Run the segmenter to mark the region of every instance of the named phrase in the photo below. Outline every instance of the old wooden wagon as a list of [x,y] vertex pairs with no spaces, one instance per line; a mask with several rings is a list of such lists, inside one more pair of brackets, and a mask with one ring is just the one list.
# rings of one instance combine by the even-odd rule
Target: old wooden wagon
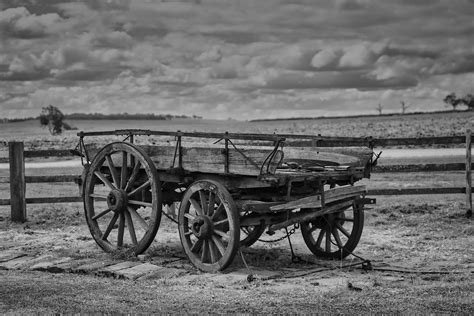
[[[229,266],[240,247],[248,247],[258,240],[265,231],[270,234],[293,225],[299,225],[306,245],[317,256],[325,258],[344,258],[354,250],[360,239],[364,222],[363,206],[371,200],[365,197],[365,187],[353,183],[369,175],[375,159],[368,139],[336,138],[313,136],[258,134],[164,132],[146,130],[119,130],[99,132],[80,132],[78,149],[83,163],[82,190],[86,219],[93,237],[99,246],[108,252],[123,251],[139,254],[147,250],[157,234],[164,206],[179,206],[178,217],[179,234],[184,251],[192,263],[201,270],[213,272],[222,270]],[[86,142],[85,138],[111,135],[122,136],[123,140],[102,145]],[[288,147],[288,140],[311,141],[312,147]],[[137,136],[146,136],[147,144],[137,145]],[[156,138],[162,139],[160,144],[154,144]],[[324,146],[340,144],[336,148]]]

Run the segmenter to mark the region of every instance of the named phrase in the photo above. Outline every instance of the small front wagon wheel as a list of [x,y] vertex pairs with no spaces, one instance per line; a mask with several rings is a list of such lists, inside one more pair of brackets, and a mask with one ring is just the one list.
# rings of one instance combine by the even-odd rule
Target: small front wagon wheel
[[123,142],[116,142],[104,146],[94,157],[85,175],[83,191],[83,196],[86,220],[93,238],[101,248],[108,252],[116,251],[133,254],[139,254],[146,250],[153,240],[160,224],[161,219],[162,197],[161,186],[156,169],[152,161],[142,149],[132,144]]
[[304,241],[313,254],[320,258],[333,259],[343,259],[353,252],[359,242],[363,230],[364,220],[364,215],[363,206],[354,201],[352,206],[346,207],[342,209],[338,212],[324,215],[318,217],[314,220],[301,223],[301,230]]
[[224,186],[217,182],[210,180],[197,181],[190,185],[183,197],[179,211],[179,234],[184,251],[192,263],[198,268],[203,271],[212,272],[222,271],[231,264],[239,247],[239,220],[237,208],[230,194]]

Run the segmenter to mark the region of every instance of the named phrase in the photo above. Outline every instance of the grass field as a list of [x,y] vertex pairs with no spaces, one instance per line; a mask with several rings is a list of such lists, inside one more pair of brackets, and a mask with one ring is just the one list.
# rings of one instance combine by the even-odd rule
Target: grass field
[[254,122],[232,120],[222,121],[199,119],[181,119],[149,121],[119,120],[85,120],[69,121],[68,123],[78,129],[66,131],[61,135],[51,136],[47,129],[41,128],[38,121],[30,121],[0,124],[0,143],[5,144],[9,141],[24,141],[26,148],[73,148],[77,143],[78,139],[76,135],[78,131],[91,131],[125,129],[144,129],[170,131],[196,131],[219,132],[264,133],[277,133],[303,134],[346,137],[362,137],[371,136],[375,138],[402,137],[419,137],[464,135],[466,128],[471,125],[474,120],[474,112],[448,112],[444,113],[433,113],[406,115],[380,116],[372,116],[353,118],[328,118],[309,120],[297,120]]

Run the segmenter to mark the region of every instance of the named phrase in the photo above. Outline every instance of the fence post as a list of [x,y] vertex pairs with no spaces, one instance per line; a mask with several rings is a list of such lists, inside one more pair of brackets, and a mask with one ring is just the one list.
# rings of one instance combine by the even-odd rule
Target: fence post
[[471,152],[471,140],[472,132],[470,128],[469,127],[466,131],[466,165],[465,163],[466,169],[466,199],[467,209],[466,216],[471,218],[472,214],[472,174],[471,165],[472,161]]
[[11,216],[11,220],[14,222],[26,222],[26,205],[25,192],[26,192],[25,179],[24,146],[24,142],[9,142],[9,155],[10,177],[10,194]]

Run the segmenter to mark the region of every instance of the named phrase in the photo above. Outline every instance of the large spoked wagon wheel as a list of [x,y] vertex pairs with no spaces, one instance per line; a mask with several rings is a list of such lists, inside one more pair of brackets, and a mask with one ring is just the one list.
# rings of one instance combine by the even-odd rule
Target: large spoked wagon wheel
[[232,261],[239,247],[239,220],[237,208],[230,194],[224,186],[217,182],[210,180],[200,180],[191,184],[185,193],[182,200],[179,211],[179,234],[184,251],[192,263],[201,270],[208,272],[216,272],[225,269]]
[[146,250],[153,241],[161,221],[162,196],[160,181],[154,164],[145,152],[133,144],[122,142],[107,144],[96,154],[91,163],[84,179],[83,196],[86,218],[91,234],[99,246],[107,252],[119,251],[129,253],[139,254]]
[[341,259],[346,257],[353,252],[359,241],[362,233],[364,222],[364,216],[363,205],[359,204],[354,201],[352,205],[335,213],[327,214],[319,217],[312,221],[301,223],[301,231],[305,242],[309,249],[318,257],[330,259]]

